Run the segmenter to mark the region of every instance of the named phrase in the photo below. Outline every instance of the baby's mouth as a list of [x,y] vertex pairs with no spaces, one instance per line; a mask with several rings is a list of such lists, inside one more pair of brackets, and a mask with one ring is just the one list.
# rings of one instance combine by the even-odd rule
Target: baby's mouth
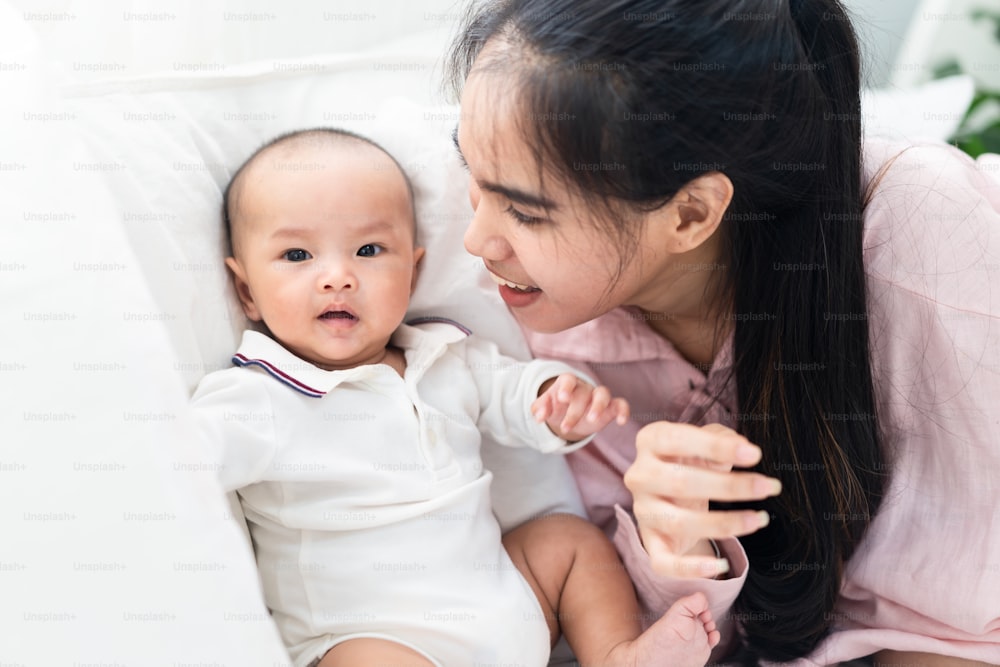
[[353,314],[347,311],[339,310],[334,311],[327,311],[320,315],[320,319],[338,319],[357,320],[358,318]]
[[531,292],[540,291],[540,288],[533,286],[518,283],[505,279],[489,270],[490,277],[499,285],[505,286],[520,292]]

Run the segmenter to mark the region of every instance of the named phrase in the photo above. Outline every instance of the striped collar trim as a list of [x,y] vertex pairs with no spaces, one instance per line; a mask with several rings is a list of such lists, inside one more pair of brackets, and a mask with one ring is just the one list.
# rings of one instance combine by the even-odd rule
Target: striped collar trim
[[406,322],[407,325],[412,326],[417,326],[422,324],[439,323],[449,324],[457,328],[467,336],[472,335],[472,331],[463,325],[456,321],[445,317],[435,316],[425,316],[411,319]]
[[312,387],[298,380],[284,372],[266,360],[260,359],[252,359],[247,357],[241,353],[237,353],[232,358],[232,363],[241,367],[252,366],[260,367],[277,380],[297,391],[311,397],[318,398],[324,396],[326,392]]

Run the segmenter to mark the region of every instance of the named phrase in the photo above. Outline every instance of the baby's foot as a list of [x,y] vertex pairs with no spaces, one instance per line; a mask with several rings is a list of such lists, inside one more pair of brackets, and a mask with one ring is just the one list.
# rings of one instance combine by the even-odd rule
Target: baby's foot
[[711,651],[719,642],[721,638],[708,607],[707,598],[701,593],[696,593],[680,599],[670,607],[662,617],[634,641],[618,645],[608,657],[607,665],[645,667],[660,667],[667,665],[674,667],[703,667],[709,659]]

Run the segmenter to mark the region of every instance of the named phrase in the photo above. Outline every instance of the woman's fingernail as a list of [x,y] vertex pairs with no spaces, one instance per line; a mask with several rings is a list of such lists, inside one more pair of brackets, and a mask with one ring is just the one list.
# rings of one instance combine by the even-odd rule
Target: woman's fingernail
[[751,464],[756,462],[760,456],[760,451],[758,447],[748,443],[743,443],[737,448],[736,452],[737,462],[742,463]]
[[757,495],[766,496],[775,496],[781,493],[782,486],[780,481],[772,478],[760,478],[755,481],[754,486],[754,491]]
[[705,576],[716,576],[729,571],[730,567],[728,560],[724,559],[718,559],[703,563],[701,570]]
[[768,512],[764,511],[759,511],[745,516],[744,523],[746,530],[757,530],[768,525],[770,518]]

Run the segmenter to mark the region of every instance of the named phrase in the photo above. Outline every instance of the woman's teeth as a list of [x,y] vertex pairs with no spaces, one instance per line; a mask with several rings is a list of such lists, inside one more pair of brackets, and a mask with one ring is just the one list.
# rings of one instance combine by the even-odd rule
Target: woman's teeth
[[505,279],[489,271],[491,277],[497,284],[506,286],[513,289],[521,291],[531,291],[539,289],[533,286],[516,283]]

